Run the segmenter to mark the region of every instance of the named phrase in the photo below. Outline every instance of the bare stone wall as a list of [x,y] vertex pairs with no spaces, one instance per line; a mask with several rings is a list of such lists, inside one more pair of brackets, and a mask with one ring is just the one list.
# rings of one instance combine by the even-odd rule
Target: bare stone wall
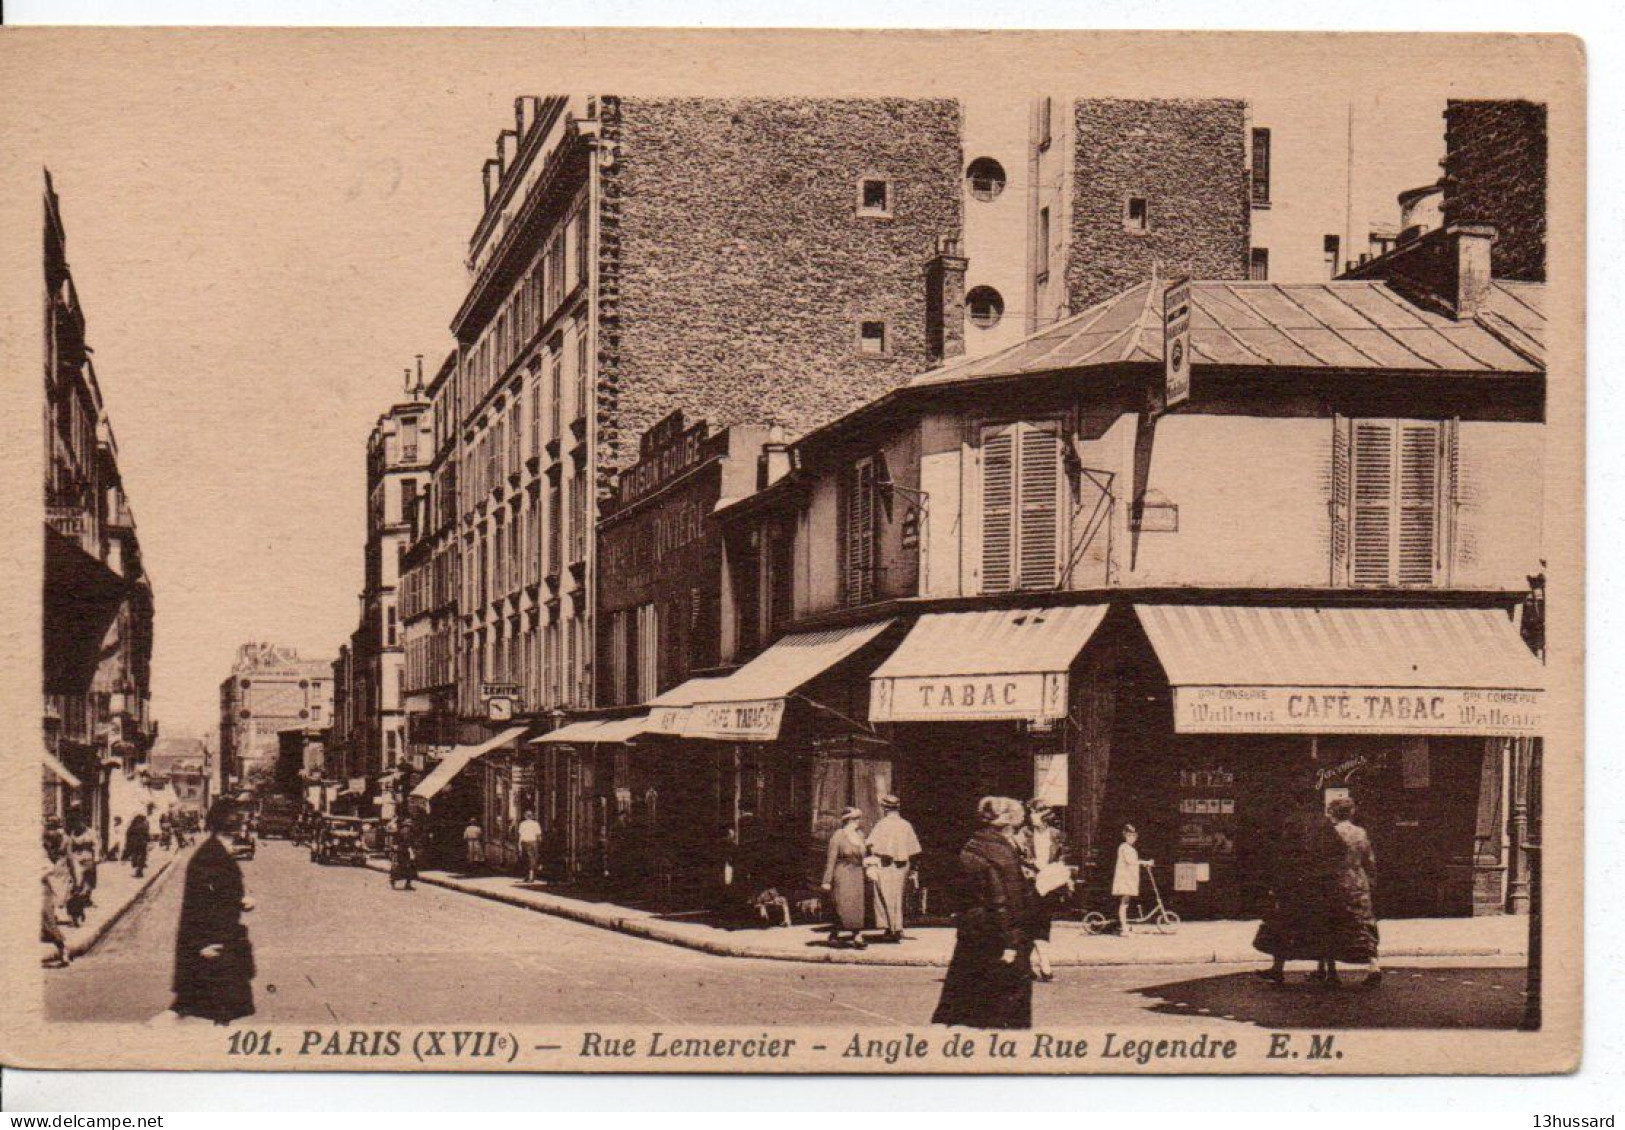
[[[962,223],[960,109],[953,100],[863,99],[604,99],[603,133],[615,156],[603,175],[600,265],[600,457],[603,467],[621,467],[637,459],[636,437],[674,409],[717,426],[780,420],[793,437],[873,399],[928,368],[926,268],[940,237],[960,238]],[[865,176],[886,179],[890,186],[890,216],[860,215],[859,183]],[[872,357],[860,351],[859,323],[866,320],[886,323],[886,354]]]
[[1488,223],[1497,228],[1497,239],[1491,250],[1491,270],[1496,277],[1530,281],[1545,281],[1547,147],[1546,106],[1525,101],[1451,101],[1446,106],[1446,155],[1443,162],[1443,218],[1445,223]]

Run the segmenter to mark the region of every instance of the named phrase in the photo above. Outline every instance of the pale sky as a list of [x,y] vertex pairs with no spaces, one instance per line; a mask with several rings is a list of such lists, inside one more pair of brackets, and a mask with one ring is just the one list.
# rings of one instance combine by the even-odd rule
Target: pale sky
[[[542,66],[524,43],[480,51],[477,69],[447,51],[376,50],[366,38],[308,38],[297,53],[286,42],[240,37],[146,42],[139,52],[76,51],[46,78],[44,95],[62,111],[43,148],[61,196],[68,250],[157,601],[154,710],[167,732],[204,732],[216,722],[218,687],[240,642],[266,640],[297,647],[306,658],[330,658],[355,626],[362,567],[365,438],[378,415],[398,397],[402,371],[420,351],[430,376],[452,343],[447,326],[467,286],[462,257],[481,202],[480,172],[499,129],[512,124],[512,98],[570,87],[569,70]],[[1398,108],[1392,193],[1435,176],[1442,125],[1435,102]]]

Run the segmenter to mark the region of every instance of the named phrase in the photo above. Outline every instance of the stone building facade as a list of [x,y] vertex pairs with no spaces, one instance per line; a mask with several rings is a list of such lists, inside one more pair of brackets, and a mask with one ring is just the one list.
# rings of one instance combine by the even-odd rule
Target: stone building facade
[[1547,153],[1546,106],[1521,100],[1485,101],[1450,100],[1445,108],[1446,152],[1443,162],[1443,218],[1445,224],[1490,224],[1498,234],[1490,255],[1495,277],[1528,281],[1545,281]]
[[334,672],[331,660],[304,660],[295,649],[267,643],[241,644],[230,674],[221,682],[219,739],[222,779],[227,789],[270,783],[279,752],[279,732],[286,728],[327,725],[334,712]]

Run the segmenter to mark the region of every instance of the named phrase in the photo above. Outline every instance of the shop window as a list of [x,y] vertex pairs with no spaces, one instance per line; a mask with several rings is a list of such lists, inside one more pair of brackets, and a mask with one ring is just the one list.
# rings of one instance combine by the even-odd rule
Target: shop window
[[1332,545],[1334,580],[1357,586],[1427,587],[1444,581],[1447,523],[1456,484],[1456,429],[1453,421],[1339,420],[1334,420],[1332,479],[1334,506]]
[[966,306],[971,323],[981,329],[991,329],[999,323],[1004,313],[1004,301],[1001,294],[995,288],[988,286],[977,286],[970,291],[966,298]]
[[869,603],[875,598],[878,563],[878,530],[879,510],[875,460],[871,457],[858,461],[843,474],[839,491],[839,516],[842,592],[843,604],[854,605]]
[[997,160],[987,157],[982,157],[972,161],[967,170],[967,181],[971,196],[980,201],[992,201],[1002,194],[1007,184],[1007,177],[1004,168]]
[[1056,424],[1024,422],[983,428],[980,450],[982,482],[982,590],[989,593],[1053,588],[1058,584],[1062,541],[1062,439]]

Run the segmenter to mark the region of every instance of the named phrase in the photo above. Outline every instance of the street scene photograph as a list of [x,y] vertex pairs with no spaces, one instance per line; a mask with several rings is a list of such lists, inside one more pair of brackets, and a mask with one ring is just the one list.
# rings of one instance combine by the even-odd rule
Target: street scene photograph
[[808,74],[883,57],[884,32],[841,50],[812,33],[776,88],[726,34],[684,42],[718,70],[685,86],[610,34],[577,68],[564,35],[219,31],[6,35],[5,53],[34,73],[33,291],[21,385],[40,388],[41,545],[39,765],[13,818],[38,821],[39,945],[17,1004],[34,1027],[7,1040],[26,1066],[591,1071],[1366,1072],[1557,1069],[1578,1054],[1578,964],[1577,812],[1580,672],[1575,438],[1583,386],[1570,238],[1584,177],[1569,158],[1579,61],[1532,38],[1516,48],[1381,41],[1410,62],[1375,80],[1376,44],[1348,43],[1346,58],[1248,36],[1225,66],[1128,82],[1125,56],[1091,75],[1086,36],[1018,81],[931,65],[933,45],[895,41],[910,75],[885,89]]

